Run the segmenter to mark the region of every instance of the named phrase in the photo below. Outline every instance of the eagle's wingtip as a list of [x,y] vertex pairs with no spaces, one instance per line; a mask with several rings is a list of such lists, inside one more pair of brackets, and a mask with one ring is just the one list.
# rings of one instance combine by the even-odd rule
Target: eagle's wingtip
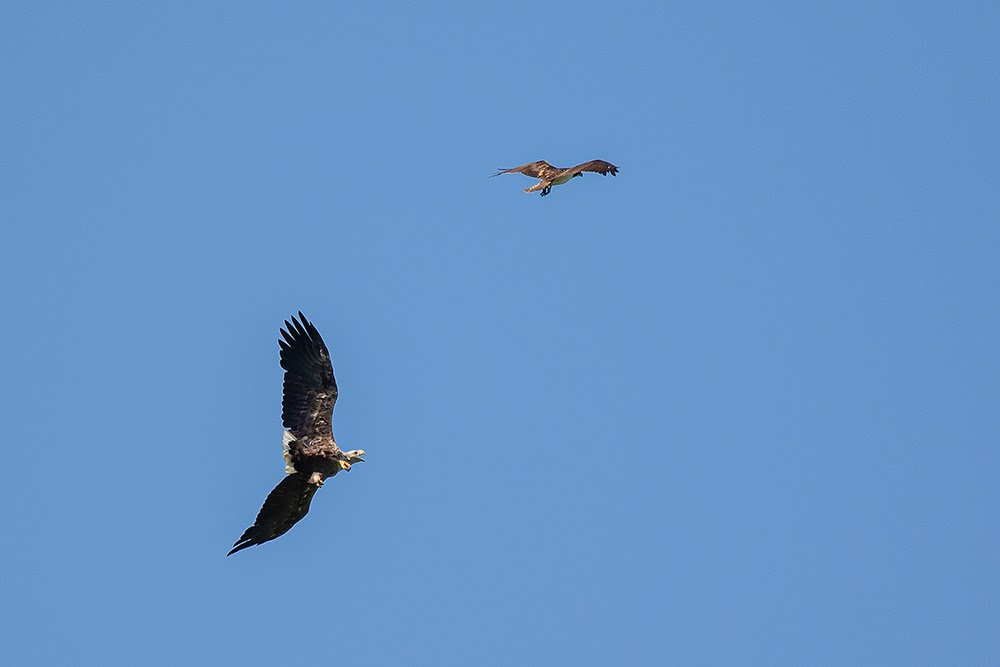
[[250,541],[244,542],[242,540],[238,540],[233,546],[233,547],[226,555],[227,558],[235,553],[253,545]]

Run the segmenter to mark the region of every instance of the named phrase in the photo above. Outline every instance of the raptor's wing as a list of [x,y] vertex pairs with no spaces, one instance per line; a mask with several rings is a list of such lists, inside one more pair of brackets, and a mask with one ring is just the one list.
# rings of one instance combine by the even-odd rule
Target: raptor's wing
[[493,177],[504,174],[513,173],[521,173],[527,176],[543,180],[550,180],[560,173],[562,169],[554,167],[545,161],[541,160],[516,167],[508,169],[501,169],[490,176]]
[[618,168],[614,165],[603,160],[593,160],[574,166],[565,172],[574,174],[584,172],[592,172],[604,175],[610,174],[614,176],[618,174]]

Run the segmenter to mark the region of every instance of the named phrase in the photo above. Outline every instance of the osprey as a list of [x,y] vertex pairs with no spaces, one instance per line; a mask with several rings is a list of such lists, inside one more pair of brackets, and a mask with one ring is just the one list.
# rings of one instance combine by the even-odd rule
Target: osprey
[[268,495],[252,526],[244,532],[227,556],[246,548],[272,540],[286,533],[307,514],[313,496],[326,479],[351,468],[352,464],[364,461],[364,450],[342,452],[333,438],[332,411],[339,394],[328,350],[316,327],[299,311],[298,320],[293,316],[280,331],[283,340],[279,339],[281,367],[285,370],[282,401],[283,449],[286,476]]
[[580,164],[570,168],[560,168],[554,167],[545,161],[541,160],[509,169],[501,169],[490,177],[511,173],[521,173],[541,181],[524,191],[528,193],[541,190],[541,197],[551,193],[552,186],[563,184],[578,176],[582,177],[584,172],[592,172],[604,175],[610,174],[614,176],[618,173],[618,168],[611,163],[601,160],[594,160]]

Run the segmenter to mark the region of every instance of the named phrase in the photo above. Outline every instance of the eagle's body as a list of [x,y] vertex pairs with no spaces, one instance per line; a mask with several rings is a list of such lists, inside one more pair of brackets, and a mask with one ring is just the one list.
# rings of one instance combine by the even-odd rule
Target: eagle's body
[[245,531],[227,556],[248,547],[264,543],[282,535],[307,514],[313,495],[325,480],[343,470],[350,470],[352,463],[363,462],[364,450],[342,452],[333,438],[332,413],[338,395],[338,391],[328,350],[317,329],[300,312],[280,331],[284,340],[279,339],[281,367],[285,370],[282,401],[283,449],[287,476],[267,497],[253,525]]
[[526,193],[534,192],[541,190],[541,196],[545,196],[550,193],[552,186],[564,184],[578,176],[583,176],[583,172],[592,172],[604,175],[610,174],[614,176],[618,173],[618,168],[611,163],[601,160],[594,160],[580,164],[570,168],[562,168],[554,167],[543,160],[530,163],[509,169],[501,169],[490,177],[511,173],[521,173],[533,178],[537,178],[540,182],[526,189]]

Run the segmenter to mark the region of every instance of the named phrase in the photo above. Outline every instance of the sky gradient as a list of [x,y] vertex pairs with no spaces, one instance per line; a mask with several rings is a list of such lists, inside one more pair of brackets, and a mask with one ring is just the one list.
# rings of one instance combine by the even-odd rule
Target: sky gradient
[[[295,3],[5,3],[0,12],[1,332],[0,412],[5,428],[2,652],[12,665],[266,665],[288,660],[347,665],[651,665],[996,664],[1000,659],[1000,490],[1000,230],[1000,5],[990,2],[789,3],[580,3]],[[325,336],[340,384],[334,431],[344,449],[365,448],[368,460],[323,486],[307,518],[277,541],[224,557],[282,475],[278,327],[300,308]],[[620,167],[617,178],[589,174],[538,198],[522,175],[487,178],[494,170],[540,159],[565,167],[597,157]]]

